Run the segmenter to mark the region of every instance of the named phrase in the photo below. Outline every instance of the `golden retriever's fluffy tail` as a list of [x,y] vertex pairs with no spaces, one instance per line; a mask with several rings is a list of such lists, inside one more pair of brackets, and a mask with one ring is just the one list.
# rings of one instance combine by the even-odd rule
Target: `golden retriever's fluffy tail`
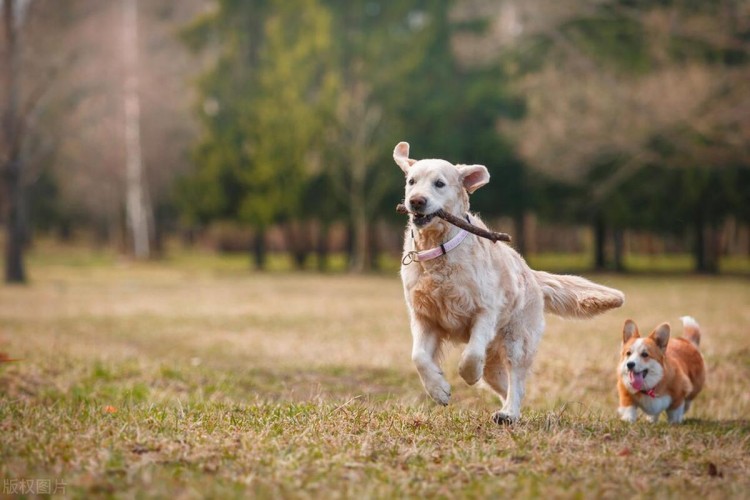
[[581,277],[569,275],[557,275],[540,271],[533,272],[543,292],[545,304],[545,311],[564,317],[577,318],[588,318],[614,308],[620,307],[624,302],[624,294],[618,290],[594,283]]

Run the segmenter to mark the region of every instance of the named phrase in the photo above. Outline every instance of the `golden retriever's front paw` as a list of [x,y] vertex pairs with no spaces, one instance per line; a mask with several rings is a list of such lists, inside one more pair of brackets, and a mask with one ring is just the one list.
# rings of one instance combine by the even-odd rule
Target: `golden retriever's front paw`
[[492,421],[499,425],[510,425],[518,421],[519,416],[513,416],[506,413],[502,411],[496,411],[492,416]]
[[458,369],[460,375],[468,385],[472,385],[476,384],[483,374],[485,362],[485,357],[482,355],[471,353],[464,351]]
[[433,384],[425,385],[425,389],[426,389],[430,397],[437,403],[444,406],[448,405],[451,395],[451,388],[449,383],[444,379],[437,381]]

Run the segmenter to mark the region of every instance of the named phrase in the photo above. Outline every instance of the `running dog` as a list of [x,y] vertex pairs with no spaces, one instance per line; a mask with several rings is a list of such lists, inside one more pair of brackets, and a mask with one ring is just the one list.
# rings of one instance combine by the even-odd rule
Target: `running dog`
[[661,324],[647,337],[641,337],[636,324],[631,320],[627,320],[624,325],[621,358],[618,368],[618,389],[620,402],[618,411],[622,419],[628,422],[636,422],[638,408],[648,415],[652,422],[657,422],[661,413],[666,412],[669,423],[681,423],[693,400],[704,387],[706,373],[705,364],[699,349],[701,335],[700,327],[694,318],[686,316],[681,318],[683,323],[683,337],[670,339],[670,325],[666,323]]
[[441,209],[482,228],[486,227],[478,216],[469,212],[469,195],[489,182],[489,171],[483,165],[454,165],[442,159],[409,159],[409,144],[401,141],[394,149],[393,158],[405,175],[405,204],[410,214],[405,236],[401,275],[410,321],[413,341],[412,358],[427,393],[437,403],[447,405],[450,398],[450,387],[439,364],[441,347],[447,341],[466,344],[459,365],[459,374],[471,386],[481,379],[504,400],[502,408],[492,416],[499,425],[518,421],[525,390],[526,378],[545,327],[544,311],[566,317],[587,318],[622,305],[625,297],[620,291],[594,283],[577,276],[557,275],[532,270],[511,246],[473,236],[435,216],[435,212]]

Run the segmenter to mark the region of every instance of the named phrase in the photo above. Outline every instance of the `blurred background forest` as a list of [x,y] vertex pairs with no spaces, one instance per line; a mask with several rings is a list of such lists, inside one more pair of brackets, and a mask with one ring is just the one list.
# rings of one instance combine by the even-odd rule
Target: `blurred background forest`
[[480,163],[489,167],[492,182],[473,196],[472,206],[496,229],[512,233],[515,247],[531,259],[541,255],[585,254],[586,265],[601,270],[627,271],[640,255],[685,257],[697,272],[748,271],[750,258],[750,0],[403,0],[396,2],[353,0],[0,0],[3,24],[0,45],[0,170],[5,279],[13,283],[27,280],[24,255],[44,241],[109,249],[139,259],[164,258],[183,248],[244,253],[252,266],[263,269],[271,256],[284,254],[291,267],[367,271],[399,257],[404,218],[393,210],[402,197],[403,177],[390,155],[399,140],[410,141],[414,158],[439,157],[457,163]]

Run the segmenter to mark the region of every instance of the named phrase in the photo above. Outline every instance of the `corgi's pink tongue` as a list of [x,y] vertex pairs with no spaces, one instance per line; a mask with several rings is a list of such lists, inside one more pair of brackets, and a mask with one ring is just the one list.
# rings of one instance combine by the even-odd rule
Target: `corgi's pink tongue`
[[637,373],[633,371],[629,371],[629,379],[632,385],[635,390],[641,390],[643,386],[644,379],[643,378],[643,373]]

